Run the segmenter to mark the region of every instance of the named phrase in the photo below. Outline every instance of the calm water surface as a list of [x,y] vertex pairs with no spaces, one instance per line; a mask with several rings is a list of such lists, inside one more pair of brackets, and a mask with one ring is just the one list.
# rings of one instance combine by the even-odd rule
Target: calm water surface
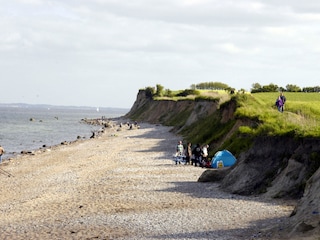
[[88,118],[101,118],[102,116],[109,118],[119,117],[124,115],[129,111],[125,109],[119,109],[115,110],[106,108],[104,109],[83,109],[77,108],[73,109],[65,108],[17,107],[0,107],[0,145],[2,145],[6,151],[6,153],[3,157],[4,159],[9,157],[24,150],[35,150],[45,146],[51,146],[59,144],[64,141],[75,141],[79,136],[82,138],[88,138],[92,135],[92,131],[99,129],[100,127],[88,125],[81,122],[81,119]]

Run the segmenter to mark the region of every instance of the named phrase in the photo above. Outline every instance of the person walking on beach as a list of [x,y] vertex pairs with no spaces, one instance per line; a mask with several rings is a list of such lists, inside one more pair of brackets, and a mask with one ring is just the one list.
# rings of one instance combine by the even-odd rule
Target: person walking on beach
[[2,155],[3,155],[5,151],[3,147],[0,145],[0,163],[2,163]]

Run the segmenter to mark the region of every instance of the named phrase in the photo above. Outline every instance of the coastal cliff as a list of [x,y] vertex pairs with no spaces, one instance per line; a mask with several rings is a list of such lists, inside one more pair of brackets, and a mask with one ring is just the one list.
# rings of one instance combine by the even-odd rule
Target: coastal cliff
[[[254,195],[258,194],[274,198],[293,199],[297,201],[296,209],[288,220],[286,233],[290,235],[315,236],[320,233],[320,195],[318,190],[320,183],[320,138],[301,138],[293,136],[257,136],[253,137],[239,133],[239,126],[251,126],[259,123],[251,119],[236,118],[237,101],[233,98],[225,102],[218,101],[170,100],[157,100],[147,97],[144,90],[140,90],[133,106],[126,117],[133,120],[172,126],[175,133],[180,135],[188,141],[206,143],[210,144],[211,154],[221,149],[231,150],[236,156],[239,161],[231,168],[217,171],[212,169],[204,170],[198,181],[219,181],[222,189],[231,193],[246,195]],[[196,128],[197,134],[192,133]]]
[[174,101],[172,100],[155,100],[147,97],[144,90],[140,90],[138,94],[135,102],[126,117],[131,118],[137,121],[145,121],[150,123],[167,125],[175,127],[176,131],[181,131],[181,128],[188,126],[203,119],[209,115],[215,112],[219,106],[219,103],[216,101],[209,101],[201,100],[203,101],[185,100]]

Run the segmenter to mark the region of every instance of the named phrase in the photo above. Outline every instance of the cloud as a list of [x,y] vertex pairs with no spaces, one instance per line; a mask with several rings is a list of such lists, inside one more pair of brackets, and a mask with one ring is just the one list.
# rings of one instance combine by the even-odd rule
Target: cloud
[[[249,88],[253,82],[270,83],[298,83],[308,75],[308,85],[316,85],[319,66],[317,59],[320,49],[319,42],[320,6],[317,1],[302,2],[285,0],[280,2],[275,0],[265,1],[243,0],[236,1],[200,0],[139,0],[129,1],[107,0],[66,0],[62,1],[36,0],[17,0],[5,1],[1,1],[0,17],[0,68],[5,87],[15,94],[2,94],[0,101],[14,101],[23,90],[15,91],[18,85],[30,91],[30,102],[41,101],[60,104],[70,102],[81,105],[100,105],[111,104],[114,100],[122,106],[131,106],[139,88],[160,84],[166,88],[179,89],[187,88],[192,84],[204,81],[222,81],[236,88]],[[64,99],[55,97],[58,92],[63,93]],[[28,92],[24,92],[24,100],[28,101]],[[105,103],[97,104],[102,99],[106,99]],[[119,95],[119,88],[123,94]]]

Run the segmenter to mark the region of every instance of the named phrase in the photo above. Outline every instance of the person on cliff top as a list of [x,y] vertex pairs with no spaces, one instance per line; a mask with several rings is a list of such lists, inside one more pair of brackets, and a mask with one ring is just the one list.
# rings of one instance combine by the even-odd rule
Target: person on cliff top
[[5,151],[3,147],[0,145],[0,163],[2,163],[2,155],[3,155]]
[[279,112],[283,112],[284,111],[284,107],[286,100],[286,98],[283,94],[283,92],[280,92],[280,94],[276,101],[276,105],[278,109]]

